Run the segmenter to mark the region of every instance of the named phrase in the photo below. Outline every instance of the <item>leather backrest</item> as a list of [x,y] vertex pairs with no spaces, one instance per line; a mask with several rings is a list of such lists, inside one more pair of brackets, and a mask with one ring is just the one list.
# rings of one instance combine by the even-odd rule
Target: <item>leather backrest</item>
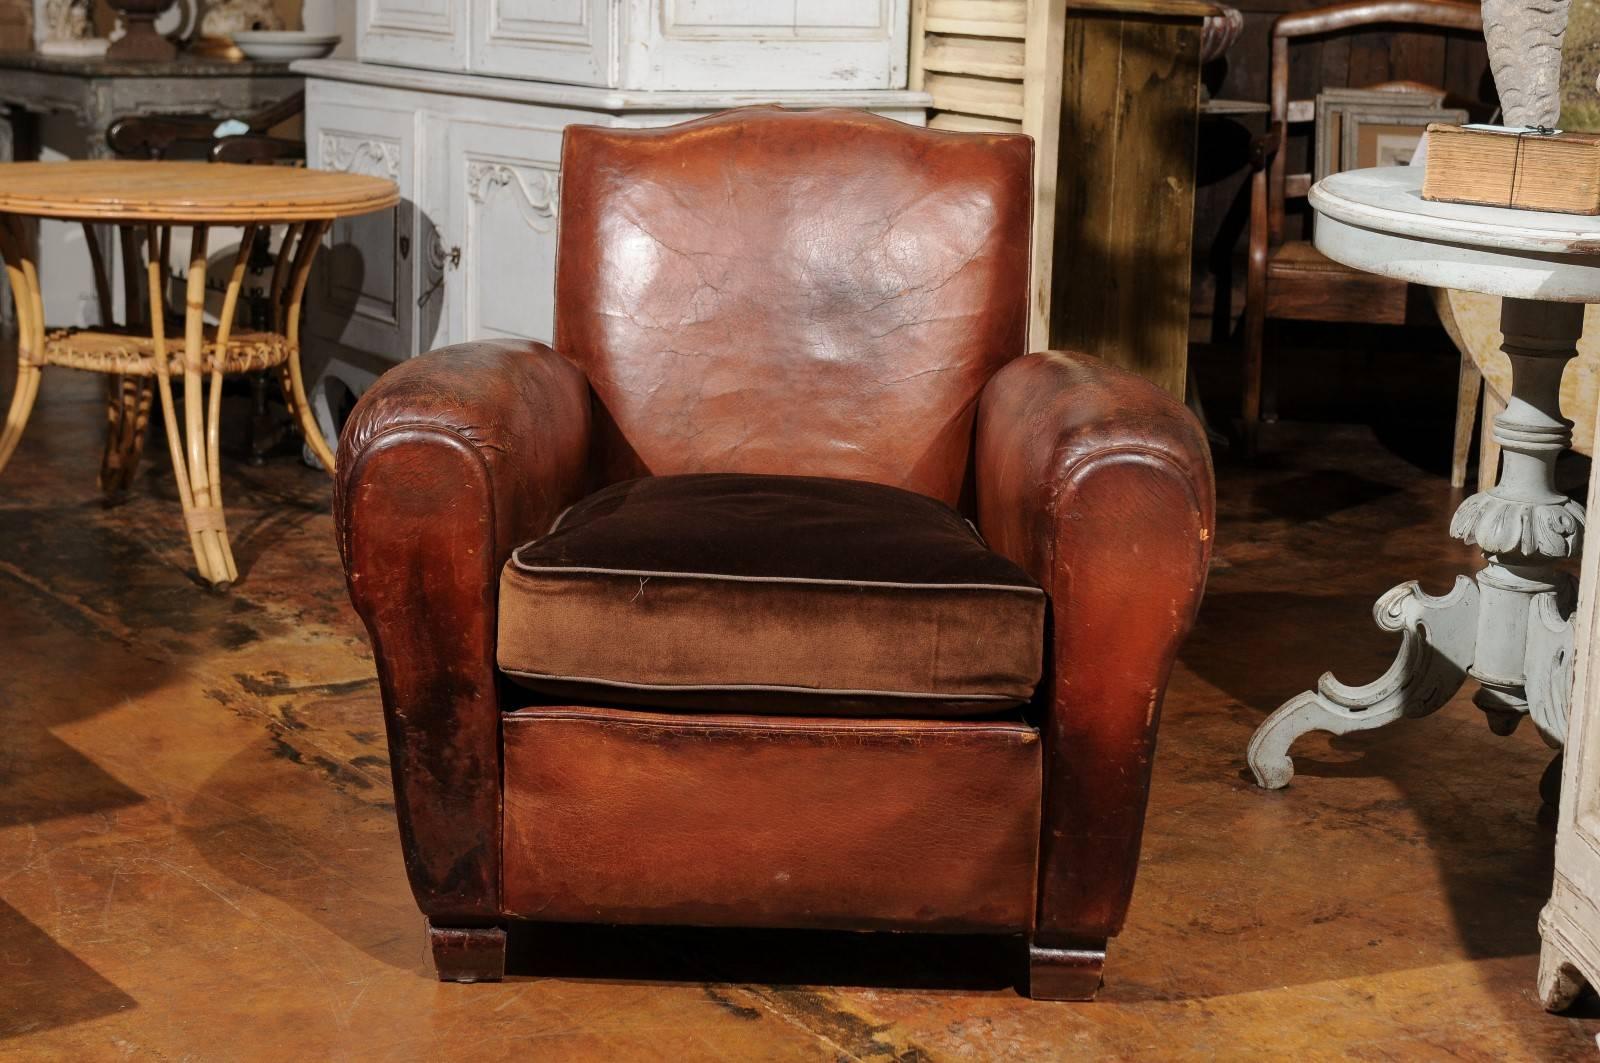
[[1025,348],[1031,211],[1031,140],[1025,136],[937,132],[850,110],[794,111],[765,107],[733,111],[662,129],[567,128],[563,150],[555,347],[587,373],[596,397],[597,457],[606,480],[648,474],[723,472],[819,475],[887,483],[956,503],[967,472],[976,399],[987,379]]

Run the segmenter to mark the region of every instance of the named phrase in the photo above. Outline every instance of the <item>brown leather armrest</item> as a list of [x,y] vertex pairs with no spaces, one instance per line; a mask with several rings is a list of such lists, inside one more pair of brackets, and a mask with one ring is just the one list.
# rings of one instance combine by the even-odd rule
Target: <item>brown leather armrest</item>
[[1040,857],[1039,940],[1062,943],[1113,936],[1122,926],[1135,875],[1161,701],[1176,653],[1190,628],[1204,589],[1214,525],[1214,484],[1207,443],[1201,427],[1184,407],[1147,380],[1084,355],[1055,351],[1031,354],[1010,364],[988,383],[978,413],[976,483],[980,528],[992,547],[1024,567],[1050,594],[1047,670],[1038,698],[1044,735],[1046,793]]
[[510,549],[541,532],[581,491],[587,461],[591,398],[583,373],[541,343],[470,343],[442,349],[401,365],[380,378],[356,406],[340,440],[334,503],[336,527],[351,598],[371,636],[385,712],[399,819],[412,887],[422,910],[434,921],[457,926],[492,921],[499,913],[499,711],[495,649],[498,577]]

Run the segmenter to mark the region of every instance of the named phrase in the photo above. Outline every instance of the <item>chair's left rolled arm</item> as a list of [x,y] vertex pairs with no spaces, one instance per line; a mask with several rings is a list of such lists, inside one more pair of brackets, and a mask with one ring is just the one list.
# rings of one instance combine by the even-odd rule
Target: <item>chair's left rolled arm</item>
[[335,493],[336,528],[351,599],[370,633],[385,712],[400,829],[410,883],[422,909],[436,925],[471,926],[494,922],[499,900],[499,700],[494,656],[499,572],[512,548],[539,533],[582,492],[587,462],[592,397],[581,371],[541,343],[469,343],[435,351],[397,367],[379,379],[357,405],[341,437]]
[[1050,627],[1046,674],[1041,691],[1045,786],[1036,940],[1060,947],[1097,947],[1120,930],[1134,884],[1161,703],[1176,654],[1191,626],[1203,593],[1214,529],[1214,483],[1207,442],[1201,427],[1183,406],[1145,379],[1084,355],[1056,351],[1031,354],[1010,364],[992,379],[981,397],[976,447],[976,486],[980,528],[993,548],[1023,566],[1050,594]]

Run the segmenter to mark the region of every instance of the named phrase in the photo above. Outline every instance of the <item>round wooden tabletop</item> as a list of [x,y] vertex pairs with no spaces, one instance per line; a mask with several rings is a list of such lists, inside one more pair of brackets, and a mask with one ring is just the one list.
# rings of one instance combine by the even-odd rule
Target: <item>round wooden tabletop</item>
[[372,212],[397,205],[400,195],[394,182],[378,177],[278,166],[176,161],[90,160],[85,161],[0,163],[0,213],[69,219],[179,223],[250,223],[318,221]]

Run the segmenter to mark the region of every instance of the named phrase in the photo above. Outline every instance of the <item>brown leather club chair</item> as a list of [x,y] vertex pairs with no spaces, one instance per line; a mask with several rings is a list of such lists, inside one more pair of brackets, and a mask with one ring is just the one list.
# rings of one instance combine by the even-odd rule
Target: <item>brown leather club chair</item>
[[1202,595],[1213,524],[1213,484],[1205,438],[1185,408],[1142,379],[1078,353],[1025,353],[1031,142],[1023,136],[934,132],[855,112],[756,108],[655,130],[568,128],[563,151],[555,343],[478,342],[435,351],[386,373],[360,401],[341,439],[336,516],[350,594],[371,635],[383,697],[405,862],[443,980],[498,980],[511,920],[1026,934],[1036,998],[1089,999],[1097,989],[1107,940],[1121,928],[1135,876],[1160,704],[1170,669]]

